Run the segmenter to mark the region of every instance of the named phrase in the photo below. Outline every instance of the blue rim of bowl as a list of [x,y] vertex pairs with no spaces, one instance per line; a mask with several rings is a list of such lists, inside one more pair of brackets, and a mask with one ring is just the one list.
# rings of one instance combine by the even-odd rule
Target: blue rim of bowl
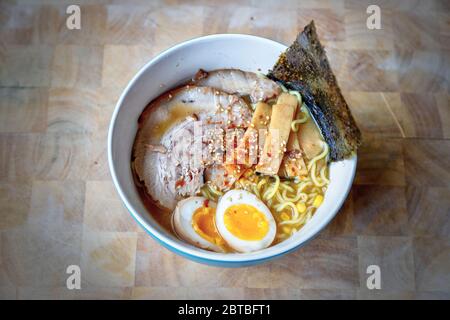
[[258,256],[264,254],[264,250],[250,254],[227,254],[224,256],[234,256],[234,259],[216,258],[210,258],[202,256],[215,253],[200,249],[191,249],[186,245],[178,244],[167,236],[155,229],[152,225],[145,222],[134,208],[130,205],[128,200],[119,183],[112,158],[113,148],[112,142],[116,119],[124,99],[147,68],[179,48],[187,45],[214,39],[229,38],[246,38],[269,43],[280,47],[287,48],[286,46],[270,39],[244,34],[217,34],[190,39],[175,45],[163,51],[144,65],[134,76],[123,91],[115,107],[108,130],[108,139],[107,143],[108,155],[108,163],[113,182],[124,206],[136,222],[153,238],[164,247],[181,256],[197,262],[220,266],[235,267],[257,264],[278,258],[302,247],[315,238],[330,222],[335,216],[348,196],[355,176],[357,161],[357,155],[349,159],[352,170],[349,184],[345,193],[330,211],[335,212],[328,216],[326,220],[322,222],[321,226],[313,231],[311,236],[297,244],[284,248],[279,252],[261,257]]

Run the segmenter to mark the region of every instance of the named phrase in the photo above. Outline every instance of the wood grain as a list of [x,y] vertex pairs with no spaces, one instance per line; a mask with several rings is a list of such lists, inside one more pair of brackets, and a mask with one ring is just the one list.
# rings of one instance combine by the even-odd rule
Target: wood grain
[[[73,0],[9,0],[0,2],[0,299],[393,299],[449,299],[450,237],[450,7],[448,1],[329,0],[281,1],[158,0],[154,1],[81,0],[82,30],[70,30],[65,26],[66,8]],[[290,44],[298,33],[311,19],[315,20],[319,35],[327,50],[330,63],[364,137],[364,143],[358,153],[358,166],[354,186],[342,209],[319,237],[303,248],[278,260],[260,266],[236,270],[210,267],[186,260],[161,247],[140,228],[125,210],[113,186],[107,165],[106,144],[108,127],[115,104],[125,86],[141,66],[163,50],[184,40],[213,33],[248,33]],[[81,265],[83,289],[70,291],[65,288],[66,267],[72,264]],[[381,7],[382,30],[370,30],[366,27],[367,7],[373,3]],[[372,264],[380,265],[382,275],[382,290],[368,290],[366,268]]]

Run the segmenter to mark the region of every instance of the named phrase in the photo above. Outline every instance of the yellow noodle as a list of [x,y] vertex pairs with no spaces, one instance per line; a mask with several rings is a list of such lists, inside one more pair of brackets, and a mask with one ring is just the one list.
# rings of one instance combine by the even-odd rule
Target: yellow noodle
[[301,104],[300,110],[303,114],[303,117],[299,119],[292,121],[291,125],[291,129],[293,132],[297,132],[299,128],[298,125],[306,122],[309,118],[309,113],[306,108],[306,105],[303,103],[302,105],[302,100],[301,96],[299,92],[290,90],[288,93],[297,97],[297,99],[300,106]]
[[293,90],[289,90],[288,93],[292,95],[296,96],[299,103],[300,105],[302,102],[302,98],[299,92]]
[[287,194],[288,190],[283,190],[282,193],[282,198],[287,201],[291,201],[293,202],[297,201],[298,199],[296,200],[296,197],[299,195],[297,194],[293,197],[289,197]]
[[289,186],[288,182],[281,182],[280,184],[280,188],[284,189],[290,192],[294,192],[294,189],[290,186]]
[[[307,165],[308,170],[310,173],[311,178],[315,186],[320,187],[321,187],[329,183],[328,179],[324,180],[322,178],[322,172],[320,172],[320,177],[316,176],[316,171],[317,161],[326,158],[329,152],[329,150],[328,145],[324,142],[322,142],[323,147],[323,151],[318,155],[309,161],[308,166]],[[321,181],[318,180],[320,179]]]
[[297,194],[293,197],[289,197],[287,194],[287,190],[284,190],[282,193],[282,195],[285,201],[296,202],[300,200],[302,197],[305,201],[307,197],[307,194],[302,192],[300,191],[302,190],[297,190]]
[[263,185],[267,183],[267,180],[266,179],[262,179],[262,180],[258,182],[257,187],[258,192],[261,193],[261,189],[263,186]]
[[208,191],[204,188],[200,188],[202,189],[200,190],[203,197],[204,197],[210,200],[213,200],[211,196]]
[[310,181],[309,177],[300,177],[302,178],[296,177],[293,181],[294,184],[300,184],[304,182],[310,182]]
[[283,203],[284,201],[284,200],[279,191],[278,190],[275,194],[275,198],[279,203]]
[[323,181],[319,182],[319,178],[320,177],[316,176],[316,162],[313,163],[311,170],[311,179],[312,179],[315,186],[320,187],[321,187],[328,183],[327,182],[322,180]]
[[261,198],[261,196],[259,191],[257,187],[257,185],[253,184],[252,187],[253,192],[260,200]]
[[280,222],[279,225],[289,225],[304,224],[306,221],[306,216],[304,213],[297,218],[292,220],[284,221]]
[[297,119],[292,121],[291,124],[291,129],[293,132],[297,132],[299,130],[299,126],[297,125],[305,123],[308,119],[308,117],[304,117],[304,118]]
[[286,208],[286,207],[290,207],[291,208],[293,213],[292,216],[293,219],[298,219],[296,218],[300,215],[299,214],[298,210],[296,206],[293,202],[285,202],[283,203],[278,205],[277,210],[279,212],[280,212]]
[[298,185],[298,189],[301,193],[307,186],[313,185],[312,184],[309,180],[308,178],[308,181],[305,181],[301,182],[299,186]]
[[320,172],[320,176],[322,180],[323,181],[327,184],[329,184],[330,181],[329,180],[326,176],[326,174],[327,166],[323,166],[323,167]]
[[306,222],[308,222],[312,217],[312,210],[307,210],[306,217]]
[[219,197],[223,195],[223,192],[222,192],[211,186],[209,186],[209,190],[211,194],[211,195]]
[[265,200],[269,200],[273,198],[278,190],[280,183],[280,179],[276,174],[274,177],[276,181],[275,182],[274,186],[265,193],[263,197]]
[[319,160],[324,158],[328,155],[329,151],[329,147],[328,147],[327,143],[326,143],[322,141],[323,151],[318,155],[312,159],[310,161],[308,164],[308,170],[310,170],[313,164],[317,162]]

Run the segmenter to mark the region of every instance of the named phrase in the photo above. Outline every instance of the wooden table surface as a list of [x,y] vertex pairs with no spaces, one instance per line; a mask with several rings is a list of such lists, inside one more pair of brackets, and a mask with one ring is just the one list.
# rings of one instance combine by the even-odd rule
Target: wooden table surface
[[[233,1],[223,5],[220,1],[133,0],[125,1],[9,0],[0,2],[0,298],[37,298],[66,299],[103,298],[184,298],[203,299],[342,298],[355,299],[378,298],[450,298],[450,3],[446,0],[424,1],[333,0]],[[364,144],[360,151],[355,183],[343,209],[321,235],[305,247],[283,258],[260,266],[241,269],[221,269],[197,264],[179,257],[158,245],[136,224],[123,207],[113,186],[107,165],[106,144],[107,129],[115,103],[126,84],[142,65],[164,49],[187,39],[213,33],[248,33],[290,44],[298,33],[312,18],[315,22],[340,85],[364,136]],[[74,2],[81,6],[81,30],[68,30],[65,23],[67,6]],[[79,264],[81,271],[81,290],[67,290],[66,285],[66,267]],[[369,30],[366,26],[368,4],[380,5],[382,30]],[[366,285],[368,265],[378,265],[381,270],[381,290],[369,290]]]

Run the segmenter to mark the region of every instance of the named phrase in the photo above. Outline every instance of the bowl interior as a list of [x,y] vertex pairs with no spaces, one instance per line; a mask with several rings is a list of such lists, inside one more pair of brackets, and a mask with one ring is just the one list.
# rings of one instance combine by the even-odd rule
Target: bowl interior
[[172,250],[189,257],[205,262],[209,261],[238,262],[264,260],[284,253],[304,243],[315,235],[332,219],[343,203],[351,186],[356,166],[356,157],[330,165],[330,184],[323,203],[306,226],[286,241],[261,251],[247,254],[223,254],[211,252],[194,247],[181,241],[161,228],[147,211],[138,194],[134,184],[130,167],[131,152],[137,129],[137,120],[145,106],[153,99],[162,93],[191,77],[201,68],[208,70],[224,68],[236,68],[249,71],[266,73],[276,61],[280,53],[287,48],[283,45],[267,39],[244,35],[214,35],[191,40],[167,50],[145,65],[127,86],[118,102],[111,121],[108,140],[108,152],[110,169],[114,183],[125,205],[135,219],[152,235]]

